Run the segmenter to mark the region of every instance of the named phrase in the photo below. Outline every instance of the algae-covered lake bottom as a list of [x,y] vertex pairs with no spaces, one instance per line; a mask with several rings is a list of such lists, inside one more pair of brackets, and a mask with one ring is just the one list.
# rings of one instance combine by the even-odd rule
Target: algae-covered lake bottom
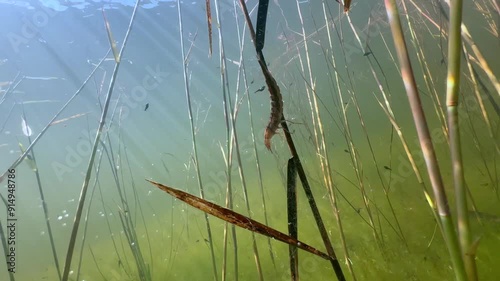
[[[0,45],[0,175],[15,174],[15,184],[1,177],[0,194],[6,207],[15,207],[15,214],[0,211],[3,234],[0,280],[50,280],[291,280],[289,245],[240,228],[235,228],[174,198],[145,180],[153,180],[200,197],[200,185],[206,199],[288,234],[287,201],[288,161],[292,155],[285,132],[280,128],[272,139],[271,151],[264,145],[264,133],[270,117],[270,92],[238,2],[224,0],[211,2],[212,51],[210,55],[206,1],[181,2],[181,11],[177,1],[139,1],[129,38],[125,39],[136,1],[94,2],[0,2],[0,18],[5,19],[0,32],[6,43]],[[435,218],[437,205],[414,122],[387,14],[383,1],[352,1],[348,15],[336,1],[274,1],[269,3],[263,54],[283,97],[283,113],[333,248],[347,280],[456,280],[446,240]],[[458,115],[471,238],[479,280],[495,280],[500,276],[499,133],[500,124],[498,7],[491,0],[464,3],[463,22],[471,41],[464,34]],[[457,210],[447,117],[446,86],[449,59],[447,51],[449,7],[444,1],[396,1],[412,66],[456,232]],[[296,182],[298,240],[326,253],[327,251],[299,177]],[[330,262],[299,249],[298,260],[299,280],[338,280]],[[116,60],[110,42],[119,48],[126,43],[115,77]],[[15,252],[15,274],[8,273],[12,267],[3,260],[7,253]],[[255,26],[258,1],[246,2]],[[82,210],[78,231],[74,227],[78,210]],[[6,227],[16,218],[15,232]],[[15,240],[15,250],[8,249],[6,243]],[[15,188],[15,201],[7,201]],[[104,125],[98,135],[100,119]]]

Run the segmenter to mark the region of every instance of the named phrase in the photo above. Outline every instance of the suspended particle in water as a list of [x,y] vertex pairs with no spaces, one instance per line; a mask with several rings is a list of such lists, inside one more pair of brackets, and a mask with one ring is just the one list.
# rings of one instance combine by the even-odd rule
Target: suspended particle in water
[[40,234],[41,236],[45,235],[45,231],[41,231]]
[[62,220],[63,216],[58,216],[57,218],[58,220]]

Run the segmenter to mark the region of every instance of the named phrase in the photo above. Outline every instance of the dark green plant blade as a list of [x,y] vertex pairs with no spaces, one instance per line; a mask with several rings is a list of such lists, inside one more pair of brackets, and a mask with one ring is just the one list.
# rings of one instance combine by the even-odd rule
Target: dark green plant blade
[[257,53],[263,49],[265,40],[265,32],[267,17],[268,8],[269,0],[259,0],[258,12],[257,14],[256,35],[256,41],[255,41]]
[[[288,229],[289,235],[295,239],[298,239],[297,201],[296,188],[296,174],[297,176],[295,158],[293,157],[288,160],[287,171],[287,202],[288,224]],[[289,248],[290,266],[291,276],[291,280],[295,281],[299,280],[298,269],[298,254],[297,250],[295,246],[290,245]]]
[[214,216],[225,221],[245,229],[267,236],[296,247],[328,260],[333,259],[328,255],[318,250],[313,247],[306,244],[283,233],[254,220],[228,209],[195,196],[180,190],[175,189],[153,181],[146,180],[156,186],[160,189],[196,208],[206,213]]

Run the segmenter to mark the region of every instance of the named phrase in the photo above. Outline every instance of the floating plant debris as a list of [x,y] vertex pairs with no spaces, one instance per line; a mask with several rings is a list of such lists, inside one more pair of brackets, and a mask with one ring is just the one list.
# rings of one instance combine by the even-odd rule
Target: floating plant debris
[[177,189],[172,188],[154,181],[146,180],[155,186],[171,195],[184,202],[206,213],[214,216],[225,221],[240,227],[275,239],[290,245],[295,246],[301,249],[328,260],[332,260],[332,257],[292,237],[272,228],[229,209],[223,207],[185,192]]

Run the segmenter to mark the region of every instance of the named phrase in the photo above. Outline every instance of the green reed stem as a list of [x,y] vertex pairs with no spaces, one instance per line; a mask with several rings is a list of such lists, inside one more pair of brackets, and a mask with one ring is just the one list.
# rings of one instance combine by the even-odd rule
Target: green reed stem
[[[104,127],[107,114],[116,79],[120,64],[120,61],[116,61],[114,70],[110,82],[105,102],[95,139],[93,145],[92,152],[87,166],[86,175],[82,187],[75,216],[67,252],[66,259],[62,280],[67,281],[69,277],[69,273],[71,268],[71,263],[76,242],[76,238],[78,233],[79,224],[82,216],[85,199],[91,177],[93,164],[99,143],[100,137]],[[140,0],[137,0],[129,24],[121,49],[119,53],[119,58],[121,58],[130,34]],[[33,144],[29,146],[32,147]]]
[[450,2],[450,21],[448,47],[448,60],[449,58],[447,81],[447,97],[446,97],[448,121],[448,127],[450,138],[450,148],[457,208],[458,226],[458,233],[462,256],[469,281],[473,281],[477,280],[477,271],[475,261],[475,255],[471,246],[471,238],[469,222],[469,217],[467,205],[467,194],[465,184],[461,146],[460,131],[458,115],[458,111],[460,80],[461,52],[462,45],[461,34],[462,10],[463,0],[454,0]]
[[403,78],[414,121],[417,131],[422,152],[426,163],[427,169],[434,193],[438,212],[444,232],[443,237],[446,243],[450,256],[455,274],[456,279],[460,281],[467,281],[463,260],[461,256],[460,249],[450,212],[447,198],[445,193],[442,179],[429,131],[428,125],[423,110],[417,87],[404,37],[398,10],[396,4],[396,0],[385,0],[386,9],[390,24],[395,46],[397,52]]

